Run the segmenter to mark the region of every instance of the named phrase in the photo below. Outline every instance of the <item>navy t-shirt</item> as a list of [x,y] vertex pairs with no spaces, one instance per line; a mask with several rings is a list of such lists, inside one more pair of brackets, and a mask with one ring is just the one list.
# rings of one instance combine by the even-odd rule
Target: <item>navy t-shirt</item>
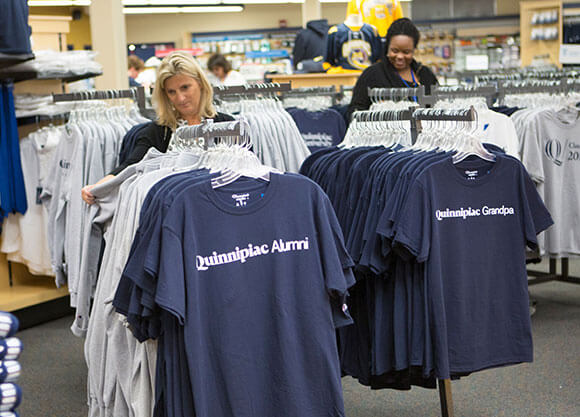
[[525,266],[525,247],[537,245],[536,235],[550,226],[553,222],[527,173],[519,161],[507,156],[497,155],[495,163],[479,159],[453,164],[451,157],[432,165],[421,173],[410,187],[408,196],[395,227],[395,243],[401,245],[414,255],[418,262],[425,262],[425,274],[436,361],[435,372],[438,378],[448,378],[451,373],[471,372],[495,366],[532,361],[532,339],[528,305],[527,276]]
[[284,415],[344,416],[334,327],[352,322],[344,303],[347,289],[354,281],[349,268],[352,264],[343,245],[341,233],[328,199],[314,183],[301,176],[272,174],[270,183],[247,179],[213,190],[209,181],[179,194],[165,215],[159,252],[146,258],[145,267],[150,276],[156,276],[155,301],[161,308],[175,315],[182,324],[195,405],[196,416],[280,415],[281,409]]
[[31,54],[31,46],[30,41],[31,29],[28,23],[28,5],[26,1],[22,0],[4,0],[2,3],[2,12],[0,15],[0,53],[5,54]]
[[342,116],[336,110],[330,109],[319,111],[311,111],[296,108],[287,110],[296,123],[301,134],[311,152],[313,152],[319,149],[338,145],[342,140],[346,132],[346,124]]

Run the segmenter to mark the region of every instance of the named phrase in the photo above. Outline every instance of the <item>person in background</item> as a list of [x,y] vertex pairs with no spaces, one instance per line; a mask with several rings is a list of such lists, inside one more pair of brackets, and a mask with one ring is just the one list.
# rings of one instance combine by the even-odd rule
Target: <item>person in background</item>
[[430,94],[430,87],[438,83],[437,79],[431,70],[414,59],[414,54],[420,38],[420,34],[417,28],[409,18],[402,18],[393,22],[387,31],[386,40],[386,56],[363,71],[356,83],[348,111],[349,120],[352,113],[358,110],[366,110],[370,108],[371,103],[368,93],[368,88],[413,88],[424,84],[426,93]]
[[218,80],[218,84],[225,85],[242,85],[246,84],[245,78],[238,72],[232,69],[231,63],[224,56],[220,54],[213,54],[209,59],[207,65],[209,70],[216,76]]
[[200,124],[204,119],[212,119],[216,122],[230,121],[234,120],[232,116],[216,112],[213,103],[213,90],[204,72],[197,62],[188,54],[181,52],[173,52],[164,58],[158,70],[153,96],[158,119],[152,122],[143,129],[136,141],[133,151],[124,163],[117,167],[108,175],[95,184],[85,186],[82,190],[82,199],[89,204],[93,204],[95,200],[90,190],[96,185],[109,180],[129,166],[140,161],[152,146],[161,152],[166,152],[174,131],[180,126]]
[[128,71],[129,83],[130,87],[138,86],[142,85],[137,81],[137,79],[140,73],[145,70],[144,61],[136,55],[128,55]]

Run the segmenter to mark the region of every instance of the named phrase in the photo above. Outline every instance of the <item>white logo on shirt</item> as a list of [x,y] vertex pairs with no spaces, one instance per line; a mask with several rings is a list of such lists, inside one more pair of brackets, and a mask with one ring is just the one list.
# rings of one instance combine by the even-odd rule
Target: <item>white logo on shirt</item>
[[474,209],[470,207],[466,209],[462,208],[454,210],[447,208],[444,210],[436,210],[435,215],[436,219],[439,221],[450,218],[460,218],[464,220],[470,217],[491,216],[503,216],[514,215],[515,211],[513,207],[506,207],[504,204],[500,207],[495,208],[493,207],[484,206],[480,209]]
[[303,133],[302,136],[304,140],[308,146],[332,146],[333,142],[333,139],[331,135],[326,133]]
[[247,247],[241,248],[237,246],[232,252],[219,253],[214,250],[210,256],[196,256],[196,269],[199,271],[207,271],[210,267],[237,262],[244,263],[250,258],[270,254],[309,250],[309,238],[306,237],[302,240],[286,241],[279,239],[274,240],[271,245],[265,244],[257,245],[249,243]]
[[249,200],[250,194],[248,193],[244,193],[246,194],[232,194],[232,197],[235,201],[236,199],[236,207],[243,207],[247,205],[247,201]]

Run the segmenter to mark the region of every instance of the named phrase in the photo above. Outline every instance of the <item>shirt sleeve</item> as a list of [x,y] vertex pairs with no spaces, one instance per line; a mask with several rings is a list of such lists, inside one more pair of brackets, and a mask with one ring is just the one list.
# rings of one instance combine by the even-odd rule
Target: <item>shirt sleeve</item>
[[353,322],[347,307],[348,288],[355,284],[355,280],[352,270],[354,264],[347,251],[344,244],[343,234],[331,204],[327,196],[320,189],[319,196],[321,205],[317,211],[318,219],[317,218],[318,241],[325,286],[331,300],[333,315],[333,320],[336,328],[351,324]]
[[403,255],[403,258],[408,258],[408,254],[414,256],[418,262],[423,262],[428,259],[430,250],[431,232],[431,204],[429,196],[424,187],[419,180],[415,180],[409,190],[408,196],[395,226],[395,230],[394,245],[399,254]]
[[180,324],[184,326],[186,315],[186,290],[184,277],[186,276],[184,265],[182,241],[176,233],[167,227],[163,227],[161,242],[159,272],[155,296],[155,300],[159,307],[175,316]]
[[543,183],[545,178],[544,175],[544,171],[542,161],[542,152],[537,124],[535,118],[532,118],[524,127],[521,137],[521,142],[522,162],[530,176],[536,183]]
[[534,183],[522,165],[522,178],[524,195],[522,199],[523,201],[524,213],[523,217],[525,238],[529,247],[534,250],[538,246],[537,235],[549,227],[554,224],[553,220],[549,212],[541,198]]

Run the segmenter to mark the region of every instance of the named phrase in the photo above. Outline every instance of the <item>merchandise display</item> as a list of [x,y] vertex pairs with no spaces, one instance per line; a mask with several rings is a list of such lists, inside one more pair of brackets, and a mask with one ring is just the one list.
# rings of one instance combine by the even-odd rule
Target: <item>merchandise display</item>
[[37,74],[37,78],[62,78],[72,76],[80,76],[90,74],[102,74],[102,67],[99,63],[95,61],[96,54],[91,51],[84,51],[80,50],[76,51],[59,52],[47,50],[35,51],[35,56],[33,60],[6,68],[0,70],[0,76],[6,73],[24,73],[29,72]]
[[369,24],[364,24],[360,27],[349,27],[344,22],[329,29],[327,41],[326,62],[335,67],[340,67],[346,70],[362,70],[374,63],[382,56],[383,48],[375,28]]
[[22,349],[22,343],[18,338],[12,337],[19,330],[19,321],[13,314],[6,312],[0,312],[0,416],[13,416],[18,417],[16,409],[20,404],[22,400],[22,391],[19,385],[16,384],[21,374],[21,367],[18,360]]
[[[369,143],[362,142],[353,148],[332,149],[315,153],[306,161],[301,170],[321,185],[333,203],[344,232],[347,248],[356,264],[357,285],[352,289],[350,307],[355,324],[340,330],[341,359],[344,372],[373,388],[409,389],[411,385],[435,388],[434,378],[458,377],[491,367],[532,361],[532,341],[526,288],[525,247],[537,245],[536,235],[551,225],[552,221],[526,171],[518,161],[499,152],[470,148],[467,131],[455,130],[453,137],[459,155],[478,155],[464,160],[442,153],[429,152],[428,143],[452,144],[445,136],[445,123],[424,129],[417,139],[423,152],[415,153],[407,151],[398,144],[401,131],[393,125]],[[356,144],[374,130],[369,122],[355,127],[353,121],[345,140],[345,146]],[[470,249],[472,244],[462,241],[459,236],[484,236],[488,243],[480,242],[485,251]],[[466,284],[462,264],[476,263],[483,268],[470,271],[470,284]],[[435,110],[434,116],[454,114]],[[395,110],[392,121],[398,117]]]
[[3,219],[11,213],[26,213],[27,207],[27,203],[21,163],[17,125],[14,107],[13,89],[12,85],[0,83],[0,177],[0,219]]
[[577,140],[580,127],[578,120],[578,111],[574,109],[567,110],[560,107],[560,98],[556,96],[551,99],[553,104],[548,107],[527,109],[516,111],[511,117],[514,121],[519,136],[522,161],[533,179],[538,185],[538,190],[554,218],[555,225],[540,238],[540,252],[554,258],[580,256],[580,229],[576,224],[580,192],[580,185],[577,180],[578,161],[580,161],[580,145]]
[[402,7],[400,1],[396,0],[362,0],[359,7],[364,22],[369,24],[376,28],[380,37],[385,38],[388,29],[392,22],[400,18],[404,17]]
[[317,58],[324,59],[326,52],[327,37],[329,28],[328,20],[326,19],[308,21],[305,28],[297,33],[295,40],[292,54],[293,64],[296,69],[298,64],[305,60],[313,60]]
[[16,118],[21,118],[35,116],[54,116],[67,114],[75,107],[68,103],[53,103],[52,96],[48,95],[18,94],[14,96],[15,114]]
[[[48,166],[47,182],[41,183],[42,191],[40,198],[47,211],[47,234],[51,263],[57,286],[67,285],[71,297],[70,305],[79,309],[77,316],[80,322],[87,317],[94,286],[96,266],[86,262],[91,258],[83,251],[89,250],[84,243],[93,230],[85,226],[92,215],[91,207],[83,203],[80,194],[76,190],[97,181],[117,166],[123,136],[133,125],[147,121],[134,110],[127,113],[124,107],[118,108],[107,108],[104,104],[92,103],[91,107],[73,112],[66,126],[56,127],[43,132],[47,135],[55,135],[58,142]],[[96,252],[88,252],[93,256],[98,256],[98,246]]]
[[[579,62],[580,14],[573,4],[559,0],[483,3],[364,0],[305,2],[253,1],[212,5],[178,1],[164,6],[150,1],[93,0],[71,6],[37,6],[35,1],[4,0],[0,10],[0,417],[39,416],[138,417],[257,417],[500,416],[580,416],[575,390],[578,294],[580,243],[580,72]],[[129,54],[146,61],[147,72],[124,61]],[[129,88],[129,78],[147,85]]]
[[2,14],[0,17],[0,68],[33,58],[30,40],[31,30],[28,23],[28,19],[29,13],[27,3],[19,0],[5,0],[2,5]]
[[2,225],[2,240],[0,244],[0,251],[7,254],[7,260],[24,264],[33,275],[54,276],[48,243],[47,230],[49,215],[48,207],[42,204],[41,196],[43,191],[43,185],[51,182],[49,175],[52,159],[64,133],[64,129],[47,127],[36,131],[20,140],[20,156],[23,167],[23,177],[26,190],[26,197],[28,209],[24,214],[9,214]]

